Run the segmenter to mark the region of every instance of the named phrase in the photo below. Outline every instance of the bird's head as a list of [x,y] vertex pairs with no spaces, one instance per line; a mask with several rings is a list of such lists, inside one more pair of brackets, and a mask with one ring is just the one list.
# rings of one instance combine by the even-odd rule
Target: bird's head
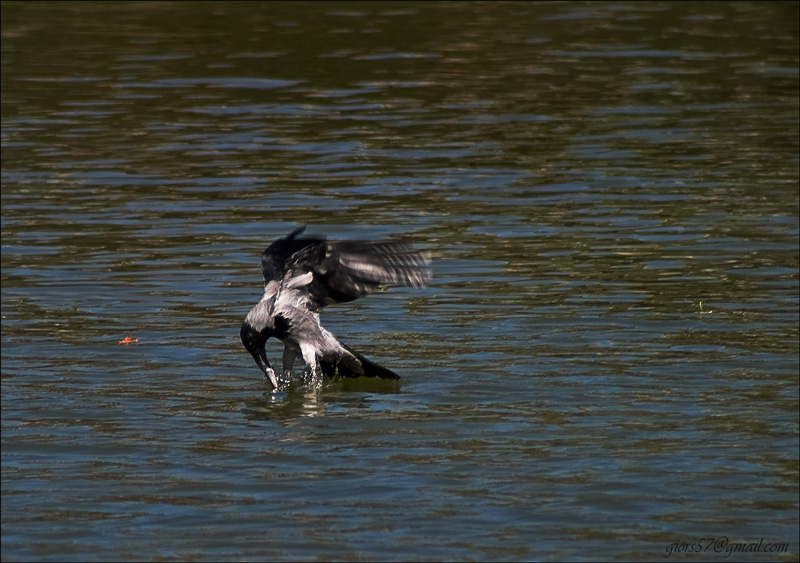
[[250,323],[249,319],[246,319],[241,327],[240,334],[241,340],[244,346],[254,359],[258,366],[270,381],[274,388],[278,388],[278,383],[273,370],[270,365],[266,353],[266,344],[268,340],[274,334],[271,326],[265,326],[260,329]]
[[270,365],[266,353],[266,344],[269,338],[275,336],[275,321],[272,315],[275,299],[277,295],[280,283],[275,281],[267,284],[263,297],[256,306],[252,308],[246,317],[241,327],[240,334],[241,340],[244,346],[254,359],[259,368],[270,381],[275,389],[279,386],[273,370]]

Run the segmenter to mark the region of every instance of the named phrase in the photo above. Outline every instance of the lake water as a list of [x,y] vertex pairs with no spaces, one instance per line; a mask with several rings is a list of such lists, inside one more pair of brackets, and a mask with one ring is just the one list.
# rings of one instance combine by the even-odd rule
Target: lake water
[[[163,3],[3,2],[2,7],[2,557],[3,561],[218,560],[798,560],[798,3],[601,2],[583,3]],[[434,255],[434,281],[425,289],[396,288],[323,312],[323,322],[338,338],[403,376],[399,386],[359,380],[274,393],[239,342],[239,325],[262,291],[258,255],[268,243],[304,223],[314,235],[366,239],[408,236]]]

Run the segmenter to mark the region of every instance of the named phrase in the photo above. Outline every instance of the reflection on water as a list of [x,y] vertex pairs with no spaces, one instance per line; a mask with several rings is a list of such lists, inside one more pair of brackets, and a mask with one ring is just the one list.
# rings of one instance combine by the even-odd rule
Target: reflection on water
[[278,392],[265,391],[260,397],[248,401],[241,411],[252,421],[272,421],[284,424],[289,423],[295,418],[325,416],[328,412],[329,405],[346,405],[346,409],[357,408],[367,408],[370,399],[377,393],[397,393],[401,385],[400,381],[362,378],[340,380],[324,382],[323,392],[314,385],[305,384],[297,381],[290,383],[287,390]]
[[[725,537],[734,542],[788,542],[785,553],[748,553],[750,559],[798,559],[798,16],[796,3],[218,3],[73,3],[2,3],[2,386],[3,560],[197,559],[661,559],[673,543]],[[272,394],[238,340],[238,326],[261,292],[258,257],[265,245],[300,224],[334,239],[409,236],[435,255],[432,287],[383,293],[323,312],[326,327],[352,347],[399,372],[401,382],[344,381]]]

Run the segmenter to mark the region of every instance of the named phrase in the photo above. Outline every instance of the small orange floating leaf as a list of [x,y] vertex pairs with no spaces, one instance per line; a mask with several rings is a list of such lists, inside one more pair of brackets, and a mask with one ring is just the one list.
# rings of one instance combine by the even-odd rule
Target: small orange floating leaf
[[129,336],[127,336],[122,340],[118,342],[121,344],[127,344],[135,342],[138,342],[138,339],[133,339]]

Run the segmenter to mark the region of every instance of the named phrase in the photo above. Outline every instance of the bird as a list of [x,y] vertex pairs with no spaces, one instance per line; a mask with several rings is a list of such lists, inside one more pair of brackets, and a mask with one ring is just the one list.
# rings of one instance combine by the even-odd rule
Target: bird
[[[373,362],[340,341],[321,325],[319,311],[329,305],[351,302],[386,285],[421,287],[426,285],[432,278],[431,259],[429,252],[416,250],[410,242],[401,240],[363,241],[349,240],[329,241],[323,236],[300,236],[307,227],[301,226],[268,246],[261,255],[261,268],[264,281],[264,292],[259,302],[250,310],[241,326],[240,335],[242,343],[271,384],[274,391],[289,381],[294,363],[299,354],[303,359],[310,381],[319,384],[324,376],[333,377],[337,374],[346,377],[368,376],[394,380],[401,379],[396,373]],[[266,356],[266,342],[274,336],[284,344],[280,381]]]

